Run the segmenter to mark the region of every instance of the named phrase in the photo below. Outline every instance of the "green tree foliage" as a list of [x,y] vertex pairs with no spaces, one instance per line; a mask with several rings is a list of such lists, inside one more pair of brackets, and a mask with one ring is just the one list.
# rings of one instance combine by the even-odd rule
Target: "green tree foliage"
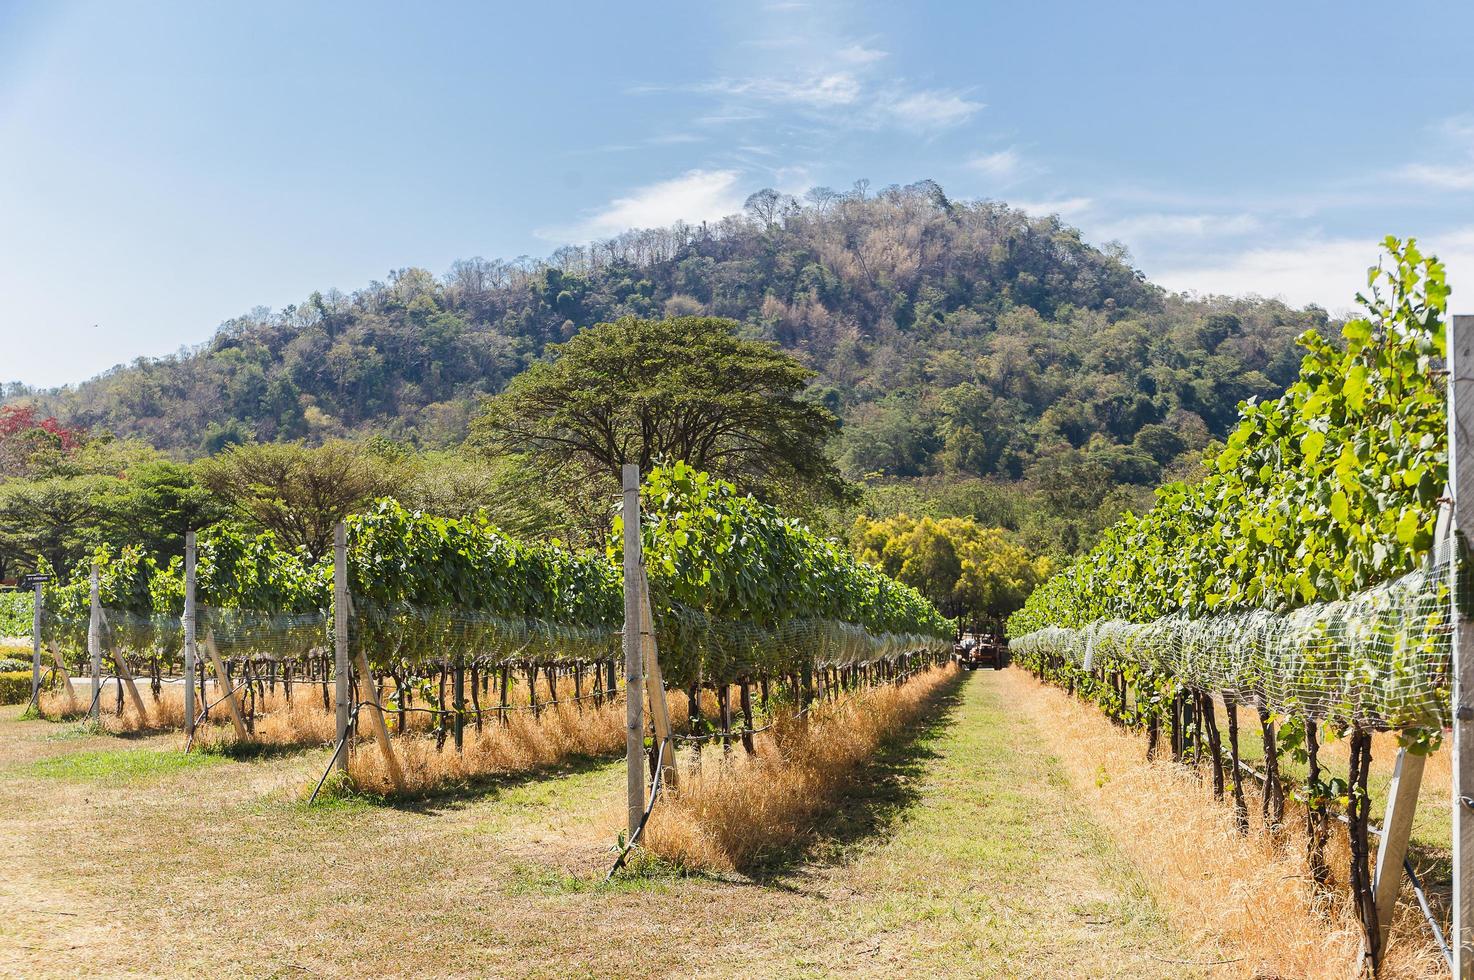
[[950,617],[960,619],[964,625],[998,629],[1010,613],[1020,608],[1037,585],[1048,577],[1053,565],[1047,557],[1034,557],[1001,528],[983,526],[966,517],[918,518],[903,513],[882,519],[858,518],[850,534],[857,557],[920,591]]
[[1370,296],[1358,296],[1368,311],[1343,327],[1343,347],[1310,330],[1300,339],[1307,352],[1298,378],[1279,399],[1245,405],[1241,421],[1209,464],[1209,476],[1195,484],[1173,483],[1158,491],[1156,506],[1143,517],[1126,517],[1086,556],[1044,585],[1009,622],[1015,636],[1050,625],[1077,627],[1101,618],[1145,622],[1176,612],[1192,617],[1248,609],[1286,610],[1314,602],[1341,598],[1408,572],[1427,556],[1448,466],[1445,381],[1431,369],[1445,355],[1444,316],[1448,292],[1442,265],[1409,242],[1386,240],[1390,260],[1369,271]]
[[228,506],[242,519],[276,535],[285,547],[303,549],[314,560],[331,550],[334,524],[376,497],[389,493],[399,485],[402,475],[395,461],[346,441],[334,441],[314,448],[298,443],[237,445],[197,465],[199,482]]
[[553,360],[536,364],[514,380],[504,393],[490,400],[473,427],[473,443],[496,452],[525,455],[540,471],[598,473],[617,479],[623,465],[634,462],[646,473],[660,460],[678,460],[751,487],[835,496],[844,492],[841,479],[824,454],[824,444],[835,428],[835,419],[823,408],[800,398],[813,373],[772,344],[737,337],[738,323],[708,316],[653,320],[628,317],[587,329],[566,344],[549,347]]

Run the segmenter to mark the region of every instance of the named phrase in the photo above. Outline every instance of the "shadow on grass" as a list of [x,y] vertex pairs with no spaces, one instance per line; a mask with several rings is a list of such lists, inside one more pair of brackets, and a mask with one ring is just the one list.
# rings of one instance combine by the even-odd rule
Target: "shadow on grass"
[[547,779],[570,777],[593,772],[623,756],[610,755],[574,755],[557,763],[508,772],[490,773],[432,787],[417,792],[387,795],[359,791],[346,784],[335,789],[326,783],[318,803],[331,803],[348,797],[377,808],[431,816],[458,811],[477,802],[529,783]]
[[961,701],[961,688],[970,675],[961,671],[934,691],[916,718],[882,744],[877,753],[853,772],[838,807],[826,813],[806,836],[789,845],[766,851],[758,859],[739,868],[736,875],[677,868],[648,856],[634,864],[634,874],[657,875],[679,874],[728,884],[745,885],[804,894],[805,869],[815,864],[836,865],[851,860],[865,845],[881,841],[903,821],[907,811],[919,803],[921,782],[929,765],[941,756],[932,746],[950,724]]

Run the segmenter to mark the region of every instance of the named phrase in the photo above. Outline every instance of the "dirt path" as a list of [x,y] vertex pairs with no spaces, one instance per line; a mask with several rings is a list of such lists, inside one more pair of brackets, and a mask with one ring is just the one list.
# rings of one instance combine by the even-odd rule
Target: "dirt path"
[[1,709],[0,812],[0,975],[104,974],[295,976],[375,972],[432,976],[836,975],[1185,976],[1185,952],[1136,875],[1075,797],[1032,726],[1009,712],[993,674],[970,674],[931,725],[876,765],[868,793],[835,818],[807,862],[756,881],[665,876],[600,885],[619,811],[622,764],[589,762],[464,798],[399,809],[355,802],[307,809],[292,798],[325,762],[321,752],[246,762],[175,753],[175,739],[66,739],[63,726],[16,722],[14,709]]

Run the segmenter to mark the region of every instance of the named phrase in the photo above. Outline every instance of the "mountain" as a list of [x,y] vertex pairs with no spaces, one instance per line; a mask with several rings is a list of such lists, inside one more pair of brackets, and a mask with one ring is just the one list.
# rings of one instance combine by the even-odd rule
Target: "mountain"
[[1146,487],[1173,461],[1227,431],[1243,398],[1276,394],[1294,377],[1299,359],[1293,340],[1304,328],[1326,326],[1326,312],[1257,299],[1191,298],[1166,293],[1131,267],[1123,247],[1094,248],[1057,217],[1034,217],[995,201],[951,201],[934,182],[870,193],[863,181],[847,194],[815,188],[802,203],[768,190],[751,196],[745,212],[712,224],[632,231],[586,247],[565,247],[543,261],[461,260],[440,278],[418,267],[402,269],[349,295],[327,291],[278,312],[258,311],[228,321],[205,343],[180,355],[138,360],[75,386],[44,392],[11,385],[8,395],[72,426],[136,436],[188,457],[246,438],[314,440],[370,432],[425,446],[451,446],[462,439],[479,395],[496,392],[531,361],[587,325],[625,315],[704,313],[737,319],[751,336],[770,338],[819,372],[811,392],[845,422],[835,451],[851,476],[1082,479]]

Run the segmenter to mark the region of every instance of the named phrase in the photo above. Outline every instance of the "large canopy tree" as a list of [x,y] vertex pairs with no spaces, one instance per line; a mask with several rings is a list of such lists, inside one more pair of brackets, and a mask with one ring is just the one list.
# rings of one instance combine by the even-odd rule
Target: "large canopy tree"
[[287,546],[304,548],[314,560],[331,549],[334,524],[374,498],[391,493],[401,481],[401,468],[396,462],[357,444],[339,441],[312,448],[299,443],[237,445],[196,465],[200,483],[232,508],[242,519],[273,532]]
[[770,343],[739,338],[735,321],[709,317],[678,317],[660,320],[625,317],[611,323],[601,323],[550,349],[555,358],[531,367],[488,403],[472,428],[472,442],[486,449],[527,455],[533,463],[559,472],[570,466],[617,477],[624,463],[637,463],[645,473],[657,462],[682,460],[760,494],[780,488],[821,497],[843,497],[846,486],[823,449],[838,423],[826,409],[802,397],[813,372]]

